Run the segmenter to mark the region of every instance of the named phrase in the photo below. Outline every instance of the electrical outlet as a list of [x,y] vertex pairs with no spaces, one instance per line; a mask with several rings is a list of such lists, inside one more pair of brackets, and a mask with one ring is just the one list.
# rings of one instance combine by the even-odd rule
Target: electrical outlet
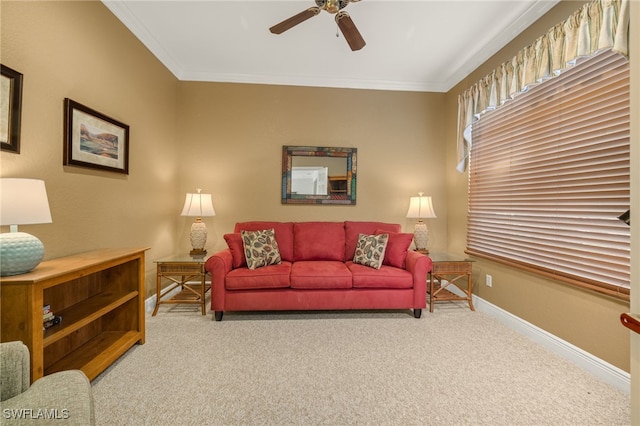
[[492,276],[488,274],[485,277],[485,282],[486,286],[491,287],[492,287]]

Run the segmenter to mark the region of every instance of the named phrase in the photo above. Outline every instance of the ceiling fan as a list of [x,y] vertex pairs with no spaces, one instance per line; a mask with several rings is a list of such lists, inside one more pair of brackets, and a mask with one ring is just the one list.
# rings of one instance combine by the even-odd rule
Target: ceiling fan
[[305,21],[319,14],[323,9],[331,14],[335,14],[335,21],[350,47],[352,51],[360,50],[366,44],[360,33],[356,27],[348,13],[342,10],[351,2],[357,2],[361,0],[314,0],[317,6],[308,8],[308,9],[293,16],[273,26],[269,29],[271,33],[280,34]]

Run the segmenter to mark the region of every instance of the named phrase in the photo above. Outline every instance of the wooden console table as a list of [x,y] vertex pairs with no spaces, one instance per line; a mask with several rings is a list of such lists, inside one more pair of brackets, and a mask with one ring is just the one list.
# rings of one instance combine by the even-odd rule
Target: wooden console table
[[[433,266],[429,276],[428,290],[429,302],[429,311],[433,312],[434,302],[445,301],[454,301],[458,300],[467,301],[471,310],[475,311],[472,300],[472,266],[473,260],[465,258],[452,256],[447,254],[428,254],[433,262]],[[464,296],[460,296],[452,292],[447,289],[450,285],[454,285],[464,293]]]
[[[30,354],[32,382],[46,375],[62,370],[81,369],[91,381],[136,343],[143,344],[145,340],[144,293],[145,248],[129,249],[104,249],[42,262],[36,269],[28,273],[0,278],[1,292],[1,314],[2,326],[0,332],[2,342],[20,340],[29,348]],[[62,317],[62,322],[44,330],[43,321],[43,308],[47,304],[55,315]]]

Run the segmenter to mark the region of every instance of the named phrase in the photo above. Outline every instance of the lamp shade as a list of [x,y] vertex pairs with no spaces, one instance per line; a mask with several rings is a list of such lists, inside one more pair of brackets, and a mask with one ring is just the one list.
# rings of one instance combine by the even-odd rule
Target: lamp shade
[[420,219],[427,218],[437,218],[435,211],[433,207],[431,196],[423,196],[421,195],[417,197],[410,197],[410,203],[406,218],[416,218]]
[[200,189],[198,189],[198,193],[188,193],[187,192],[183,209],[181,216],[206,217],[215,216],[215,212],[212,203],[212,198],[211,194],[204,194],[200,193]]
[[0,225],[15,225],[32,224],[51,223],[52,220],[44,181],[35,179],[7,178],[2,178],[0,181]]
[[44,246],[38,238],[30,234],[18,231],[18,225],[48,223],[52,222],[44,181],[35,179],[1,178],[0,183],[0,225],[10,225],[10,232],[0,234],[0,276],[19,275],[33,270],[44,258]]

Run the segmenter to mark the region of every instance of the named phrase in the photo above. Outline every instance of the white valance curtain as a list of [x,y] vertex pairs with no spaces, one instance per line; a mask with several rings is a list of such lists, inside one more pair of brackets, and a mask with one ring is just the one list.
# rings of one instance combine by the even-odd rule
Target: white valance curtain
[[589,56],[604,49],[611,49],[628,57],[629,19],[629,0],[596,0],[586,4],[567,19],[555,26],[529,46],[520,51],[512,60],[505,62],[461,94],[458,98],[457,169],[460,173],[465,171],[471,144],[471,124],[480,118],[481,114],[496,108],[525,91],[532,85],[540,83],[559,74],[564,70],[574,65],[580,58]]

